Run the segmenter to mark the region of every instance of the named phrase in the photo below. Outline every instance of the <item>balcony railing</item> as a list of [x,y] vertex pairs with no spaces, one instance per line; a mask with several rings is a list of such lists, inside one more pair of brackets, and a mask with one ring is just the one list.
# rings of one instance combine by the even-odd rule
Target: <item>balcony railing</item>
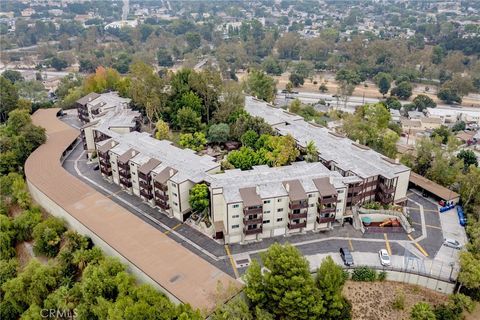
[[287,228],[291,230],[294,229],[305,228],[306,226],[306,220],[305,222],[297,223],[288,223],[287,227],[289,227]]
[[125,187],[129,188],[132,187],[132,182],[128,180],[124,179],[120,179],[120,184],[124,186]]
[[263,218],[261,217],[252,218],[244,217],[243,221],[244,225],[261,224],[263,220]]
[[148,183],[143,180],[140,179],[139,182],[140,187],[145,189],[148,190],[152,190],[152,185]]
[[334,207],[327,207],[323,208],[320,206],[318,207],[317,208],[317,212],[320,214],[324,214],[331,213],[336,211],[336,208]]
[[326,223],[333,222],[335,221],[335,217],[325,217],[317,216],[317,222],[320,223]]
[[391,194],[385,194],[381,192],[379,193],[377,193],[377,195],[379,198],[380,202],[382,202],[384,204],[391,203],[393,200],[393,195]]
[[166,184],[162,184],[158,182],[155,182],[154,184],[155,188],[163,191],[167,191],[168,187]]
[[157,200],[155,200],[155,204],[160,207],[160,208],[164,210],[168,210],[170,207],[168,203]]
[[153,198],[153,194],[145,190],[140,189],[142,190],[140,190],[140,195],[141,195],[149,200],[151,200]]
[[348,190],[350,191],[348,192],[358,192],[362,190],[363,186],[349,186]]
[[244,207],[244,209],[243,210],[245,215],[254,214],[258,214],[263,213],[263,208],[261,207]]
[[291,210],[300,209],[308,208],[308,203],[307,201],[303,201],[301,202],[291,202],[289,203],[289,207]]
[[390,187],[384,184],[385,183],[380,183],[379,185],[381,190],[385,193],[393,193],[395,191],[395,187],[393,186]]
[[100,169],[101,173],[106,174],[104,175],[110,176],[112,175],[112,171],[111,168],[106,168],[102,166],[100,166]]
[[307,212],[304,212],[300,213],[290,213],[288,214],[289,220],[298,219],[302,219],[307,218]]
[[139,179],[143,180],[148,182],[149,180],[150,182],[151,178],[148,174],[146,174],[139,172],[138,175]]
[[160,199],[164,201],[168,201],[169,197],[167,194],[158,192],[159,191],[155,191],[155,194],[156,198]]
[[129,171],[125,170],[119,170],[119,172],[120,176],[126,178],[126,179],[130,179],[131,177],[131,175]]
[[260,226],[260,227],[252,229],[244,228],[243,230],[245,235],[251,235],[261,233],[263,232],[263,228]]
[[320,197],[318,202],[322,204],[327,204],[336,203],[337,201],[337,197],[335,197],[329,196],[331,197],[326,197],[324,198]]

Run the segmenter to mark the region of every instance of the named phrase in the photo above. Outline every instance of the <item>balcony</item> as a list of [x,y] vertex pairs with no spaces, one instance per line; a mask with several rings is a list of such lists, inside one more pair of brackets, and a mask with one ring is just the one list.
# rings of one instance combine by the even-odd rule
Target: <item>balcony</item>
[[380,183],[379,185],[381,190],[385,193],[394,193],[395,191],[395,187],[393,186],[390,187],[384,184],[385,183]]
[[260,207],[245,207],[243,210],[245,215],[258,214],[259,214],[263,213],[263,209],[260,205]]
[[377,195],[381,203],[385,204],[393,202],[393,195],[391,194],[385,194],[381,192],[379,193],[377,193]]
[[291,202],[289,203],[289,207],[291,210],[300,209],[308,208],[308,202],[306,201],[302,201],[300,202]]
[[249,235],[258,234],[263,232],[263,228],[260,226],[261,227],[250,229],[244,228],[243,230],[245,235]]
[[130,170],[130,168],[128,164],[129,163],[126,163],[118,162],[118,167],[121,169],[126,170]]
[[155,194],[156,198],[160,199],[164,201],[168,201],[169,200],[169,196],[167,194],[156,191],[155,190]]
[[127,188],[133,187],[132,186],[132,182],[126,179],[121,178],[120,180],[120,184]]
[[131,177],[131,175],[129,171],[125,170],[119,170],[119,172],[120,176],[126,178],[126,179],[130,179]]
[[107,167],[110,167],[110,162],[108,161],[109,160],[101,157],[99,157],[99,160],[100,164],[101,164]]
[[307,212],[302,212],[304,213],[289,213],[288,216],[289,220],[298,219],[303,219],[307,218]]
[[323,214],[332,213],[336,211],[336,207],[323,207],[323,208],[319,206],[318,208],[317,206],[317,211],[319,214]]
[[305,222],[297,223],[288,223],[287,227],[289,227],[287,228],[291,230],[294,229],[305,228],[306,226],[306,220]]
[[152,193],[148,192],[149,191],[143,190],[141,188],[140,193],[140,195],[144,197],[149,200],[151,200],[153,197]]
[[363,186],[361,185],[357,185],[359,186],[349,186],[348,191],[349,193],[360,192],[363,188]]
[[336,203],[337,201],[337,197],[331,196],[329,197],[319,198],[319,204],[327,204]]
[[152,185],[148,183],[143,180],[140,179],[139,182],[140,187],[147,190],[151,191],[152,189]]
[[168,210],[170,208],[168,204],[168,203],[162,201],[156,200],[155,201],[155,205],[156,205],[162,209],[164,210]]
[[138,175],[139,179],[143,180],[147,182],[148,182],[152,179],[151,178],[148,174],[144,174],[140,172],[138,172]]
[[107,176],[112,176],[112,172],[111,168],[107,168],[103,166],[100,166],[100,169],[101,173]]
[[332,217],[327,217],[317,216],[317,223],[328,223],[333,222],[335,221],[335,217],[334,216]]
[[259,217],[252,218],[248,217],[244,217],[243,221],[244,225],[261,224],[263,222],[263,218],[261,216]]
[[158,182],[155,182],[154,184],[155,188],[163,191],[167,191],[168,189],[167,185],[166,184],[162,184]]

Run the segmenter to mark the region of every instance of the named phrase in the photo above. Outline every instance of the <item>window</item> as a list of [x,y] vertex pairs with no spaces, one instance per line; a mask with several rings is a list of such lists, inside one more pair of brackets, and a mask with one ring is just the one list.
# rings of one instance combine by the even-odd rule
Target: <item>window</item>
[[344,193],[344,190],[338,190],[337,192],[340,194]]
[[281,202],[283,200],[280,198],[276,200],[278,201],[276,202]]
[[236,208],[240,207],[239,206],[239,204],[235,204],[231,207]]
[[264,214],[267,214],[271,212],[270,210],[266,210],[265,212],[264,210]]
[[176,206],[178,206],[178,203],[174,202],[172,203]]
[[172,187],[175,188],[178,186],[176,184],[172,182]]
[[176,193],[172,192],[172,195],[176,197],[178,197],[178,195]]
[[314,197],[316,195],[314,194],[308,194],[308,198]]
[[263,223],[266,224],[270,223],[270,220],[263,220]]
[[135,172],[131,172],[132,175],[136,175],[136,173]]
[[232,215],[233,220],[234,219],[239,218],[239,215]]
[[239,226],[238,224],[236,225],[232,225],[232,229],[236,229],[240,227]]
[[277,212],[282,212],[283,210],[283,208],[279,208],[278,210],[277,208]]
[[308,206],[313,207],[315,206],[315,204],[311,204]]
[[264,204],[268,204],[272,201],[270,200],[264,200],[263,202]]
[[277,218],[277,222],[279,222],[283,221],[283,218]]

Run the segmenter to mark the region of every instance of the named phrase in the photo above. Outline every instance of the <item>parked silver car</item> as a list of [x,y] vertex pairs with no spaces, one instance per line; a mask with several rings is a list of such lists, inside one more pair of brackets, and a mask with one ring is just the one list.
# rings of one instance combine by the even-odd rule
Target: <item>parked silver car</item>
[[445,246],[453,248],[459,250],[463,247],[462,246],[458,241],[453,239],[445,238],[443,244]]

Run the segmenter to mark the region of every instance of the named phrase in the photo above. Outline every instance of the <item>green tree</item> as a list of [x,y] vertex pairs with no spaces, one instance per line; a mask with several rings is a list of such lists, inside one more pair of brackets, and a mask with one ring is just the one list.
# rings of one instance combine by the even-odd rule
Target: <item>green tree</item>
[[252,320],[254,319],[249,307],[246,301],[238,296],[233,299],[227,303],[222,305],[218,308],[217,308],[212,316],[212,320],[231,320],[229,319],[236,320]]
[[437,96],[438,98],[443,101],[447,103],[454,103],[452,102],[461,103],[462,101],[462,99],[460,95],[454,89],[448,88],[442,88],[438,91]]
[[379,89],[379,92],[384,96],[387,94],[390,89],[391,85],[391,83],[393,80],[390,74],[381,72],[376,75],[374,79]]
[[294,87],[298,87],[304,84],[304,77],[302,75],[295,73],[291,73],[289,77],[289,81],[293,84]]
[[247,93],[255,96],[260,99],[264,100],[271,103],[274,99],[276,91],[276,84],[275,80],[267,75],[261,71],[257,70],[251,70],[248,74],[244,83],[244,88]]
[[208,187],[206,184],[202,183],[201,184],[197,184],[192,187],[190,191],[190,194],[189,203],[194,212],[202,212],[207,208],[208,208],[210,204]]
[[232,138],[238,140],[239,142],[242,135],[249,130],[255,131],[258,135],[267,134],[273,134],[273,130],[272,130],[271,126],[266,123],[263,118],[259,117],[253,117],[246,113],[242,113],[236,120],[234,124],[232,125],[231,130]]
[[262,64],[262,68],[267,74],[279,76],[282,72],[282,68],[278,60],[270,56],[264,60]]
[[160,119],[159,119],[156,124],[156,127],[155,138],[159,140],[167,140],[171,137],[169,125],[164,121]]
[[457,122],[452,126],[452,130],[453,132],[457,132],[460,131],[465,130],[466,126],[465,122],[463,121],[459,121]]
[[[478,214],[479,210],[474,208],[480,208],[480,168],[474,166],[470,166],[466,174],[460,175],[458,180],[459,188],[459,193],[460,193],[463,205],[468,212],[477,212],[476,220],[480,220],[480,214]],[[477,238],[480,240],[480,232]],[[480,254],[480,242],[478,248]],[[470,237],[470,239],[474,239],[474,237]],[[480,227],[478,230],[480,231]]]
[[9,259],[15,256],[16,253],[14,247],[15,243],[16,233],[12,220],[8,217],[4,215],[0,215],[0,259]]
[[230,133],[230,127],[225,123],[218,123],[220,124],[215,124],[210,127],[208,131],[208,140],[213,143],[223,143],[227,141],[228,141]]
[[461,285],[471,289],[479,290],[480,286],[480,257],[479,253],[475,254],[469,251],[465,251],[460,253],[460,271],[458,276],[458,280],[461,284]]
[[437,136],[441,138],[441,142],[444,144],[446,144],[448,142],[449,136],[450,138],[452,134],[450,130],[447,126],[442,125],[442,126],[439,127],[434,129],[431,134],[432,139],[433,138],[437,137]]
[[296,160],[300,153],[296,146],[295,139],[290,135],[285,136],[270,136],[266,142],[265,147],[266,151],[265,156],[267,164],[271,166],[281,166],[289,164]]
[[402,105],[400,101],[395,97],[391,96],[387,98],[385,102],[387,108],[390,109],[400,110],[402,107]]
[[464,171],[468,170],[468,168],[472,165],[474,165],[476,167],[478,167],[478,162],[477,158],[475,154],[472,150],[468,150],[462,149],[458,154],[457,156],[458,158],[463,160],[464,166]]
[[334,262],[330,256],[327,256],[322,262],[317,271],[316,284],[320,291],[321,300],[323,300],[326,311],[323,319],[340,319],[340,316],[344,314],[344,309],[349,309],[348,304],[342,294],[342,289],[346,279],[346,275],[342,268]]
[[15,278],[17,275],[17,270],[19,269],[19,265],[17,259],[13,258],[11,259],[1,259],[0,262],[0,291],[1,292],[3,297],[3,292],[1,290],[2,285],[9,280]]
[[14,226],[17,233],[17,241],[28,241],[32,239],[33,235],[33,229],[40,223],[42,219],[42,215],[40,209],[36,207],[30,209],[25,211],[14,219]]
[[412,92],[413,88],[411,83],[406,81],[401,81],[403,82],[398,83],[398,85],[391,90],[391,95],[394,96],[398,97],[399,99],[406,100],[412,95]]
[[195,151],[199,151],[204,149],[207,142],[207,140],[204,133],[202,132],[196,132],[193,134],[189,133],[183,134],[180,135],[179,143],[182,147],[191,149]]
[[413,307],[410,314],[410,319],[415,320],[435,320],[436,318],[435,314],[429,304],[425,302],[417,302]]
[[169,49],[164,48],[160,48],[157,52],[157,57],[158,65],[164,67],[170,67],[174,65],[174,62],[172,56],[168,50]]
[[258,156],[255,151],[251,148],[247,147],[241,147],[239,150],[235,150],[230,152],[227,156],[227,161],[236,168],[243,170],[247,170],[251,169],[255,165],[261,164],[258,161]]
[[201,43],[201,37],[199,33],[193,32],[187,32],[185,35],[186,41],[188,45],[190,51],[194,50],[200,47]]
[[229,81],[223,84],[222,91],[222,98],[217,109],[214,114],[214,120],[217,122],[225,122],[230,124],[235,121],[234,116],[238,114],[243,111],[245,100],[245,96],[242,90],[242,85],[233,81]]
[[2,76],[0,76],[0,122],[1,123],[7,120],[8,114],[13,110],[14,110],[17,104],[19,97],[16,87],[9,80]]
[[50,217],[45,220],[34,227],[33,231],[34,245],[34,249],[35,253],[45,255],[49,257],[55,257],[59,252],[62,234],[66,231],[66,228],[63,220],[54,217]]
[[66,60],[56,56],[51,59],[50,64],[52,67],[58,71],[60,71],[68,67],[68,63]]
[[417,110],[421,112],[422,112],[428,108],[434,108],[436,107],[436,103],[429,97],[425,95],[421,94],[419,95],[418,95],[413,99],[413,103],[415,104]]
[[184,132],[192,133],[197,131],[200,129],[201,125],[201,117],[194,110],[189,107],[183,107],[178,111],[177,116],[177,123],[180,129]]
[[264,269],[263,274],[257,262],[252,263],[246,273],[245,278],[246,285],[245,293],[255,307],[257,306],[280,319],[317,319],[322,318],[325,313],[325,307],[318,288],[316,288],[314,280],[310,273],[308,261],[304,258],[296,248],[288,244],[282,245],[275,243],[265,252],[261,254],[261,258]]
[[19,71],[13,70],[6,70],[0,75],[3,77],[8,80],[13,84],[14,84],[19,81],[23,81],[25,80],[21,73]]
[[320,84],[319,89],[319,91],[323,93],[328,92],[328,89],[325,83],[321,83],[323,84]]
[[336,81],[341,82],[352,85],[356,85],[360,84],[362,80],[358,72],[350,69],[344,68],[345,69],[340,69],[336,74],[336,78],[335,76]]

